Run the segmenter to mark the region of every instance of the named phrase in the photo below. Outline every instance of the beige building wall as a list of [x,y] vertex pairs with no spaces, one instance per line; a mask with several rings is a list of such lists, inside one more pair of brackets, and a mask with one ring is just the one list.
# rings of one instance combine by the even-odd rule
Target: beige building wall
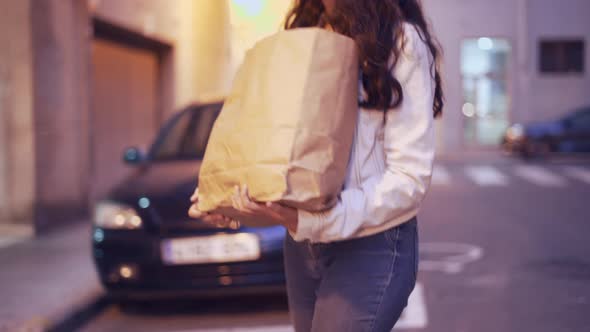
[[[527,121],[536,120],[551,120],[569,112],[573,109],[584,106],[590,106],[590,0],[561,0],[557,3],[549,0],[526,0],[527,14],[525,18],[528,34],[525,44],[530,55],[523,74],[528,97],[526,112],[522,119]],[[578,73],[568,74],[543,74],[539,72],[538,42],[543,39],[581,39],[585,41],[585,71],[582,75]]]
[[34,153],[33,116],[32,93],[33,89],[32,68],[32,46],[30,20],[30,0],[20,1],[0,1],[0,44],[4,46],[0,47],[0,224],[13,223],[30,223],[33,213],[33,206],[35,186],[34,175],[35,158]]
[[[263,38],[277,32],[283,28],[285,18],[288,11],[292,5],[292,0],[260,0],[249,2],[245,1],[227,0],[229,4],[231,45],[232,55],[231,61],[232,63],[232,74],[242,62],[246,51]],[[257,6],[251,6],[253,2]]]
[[232,80],[231,61],[230,29],[228,3],[223,0],[199,0],[191,2],[195,4],[193,10],[192,26],[190,40],[179,49],[187,59],[183,63],[193,62],[191,74],[194,78],[194,86],[187,84],[178,91],[179,98],[195,96],[197,101],[213,101],[218,100],[227,94]]
[[[33,51],[33,92],[35,151],[35,220],[37,229],[43,229],[67,220],[72,220],[83,217],[87,211],[87,201],[89,178],[89,133],[88,128],[89,106],[88,72],[89,42],[89,20],[85,3],[77,0],[31,1],[31,19]],[[27,181],[21,177],[18,181]]]

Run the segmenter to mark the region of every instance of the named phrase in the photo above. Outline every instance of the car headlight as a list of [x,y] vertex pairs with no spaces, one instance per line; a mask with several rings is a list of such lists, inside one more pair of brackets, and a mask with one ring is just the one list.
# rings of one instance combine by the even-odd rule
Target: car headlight
[[515,124],[508,128],[508,129],[506,133],[506,137],[510,140],[519,140],[523,139],[525,135],[525,131],[523,126],[519,124]]
[[94,222],[95,226],[107,229],[136,229],[141,228],[143,222],[141,218],[137,213],[135,209],[129,206],[109,201],[104,201],[97,204],[94,211]]

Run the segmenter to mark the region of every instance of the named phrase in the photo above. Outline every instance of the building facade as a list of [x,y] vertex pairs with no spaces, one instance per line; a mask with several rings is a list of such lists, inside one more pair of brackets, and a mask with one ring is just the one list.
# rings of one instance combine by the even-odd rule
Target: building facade
[[[425,8],[444,51],[443,67],[446,97],[446,111],[438,126],[439,152],[450,152],[472,148],[496,147],[499,143],[499,136],[510,123],[548,120],[556,118],[579,107],[590,105],[590,75],[588,69],[590,58],[587,46],[590,41],[590,2],[583,0],[565,0],[557,2],[548,0],[423,0]],[[545,61],[555,62],[554,70],[542,68]],[[554,51],[544,49],[546,44],[554,45]]]

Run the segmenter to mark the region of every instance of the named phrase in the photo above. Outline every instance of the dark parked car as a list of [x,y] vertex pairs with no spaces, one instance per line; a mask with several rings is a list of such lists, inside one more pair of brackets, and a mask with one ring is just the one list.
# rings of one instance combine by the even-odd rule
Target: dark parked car
[[533,123],[525,125],[519,124],[512,125],[506,132],[503,138],[502,144],[505,150],[512,153],[516,153],[524,157],[529,157],[545,155],[552,152],[575,153],[590,153],[590,107],[577,110],[566,116],[552,121]]
[[135,168],[134,174],[113,188],[110,193],[96,204],[94,211],[94,223],[92,242],[94,259],[101,282],[111,295],[122,300],[137,299],[154,296],[169,296],[235,294],[241,293],[284,292],[284,281],[282,247],[285,231],[283,227],[220,229],[188,217],[189,199],[196,185],[199,167],[213,123],[220,111],[222,104],[218,103],[190,107],[172,117],[162,129],[146,154],[135,147],[125,151],[124,160]]

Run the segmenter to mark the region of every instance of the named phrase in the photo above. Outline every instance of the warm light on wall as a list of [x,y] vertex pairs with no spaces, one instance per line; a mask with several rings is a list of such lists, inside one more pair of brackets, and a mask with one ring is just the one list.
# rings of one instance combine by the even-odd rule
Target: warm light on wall
[[232,2],[238,15],[244,17],[256,17],[260,15],[263,11],[265,6],[265,1],[261,0],[232,0]]
[[232,62],[234,66],[239,65],[242,61],[245,52],[261,39],[280,30],[283,21],[292,2],[291,0],[229,0],[231,32]]

